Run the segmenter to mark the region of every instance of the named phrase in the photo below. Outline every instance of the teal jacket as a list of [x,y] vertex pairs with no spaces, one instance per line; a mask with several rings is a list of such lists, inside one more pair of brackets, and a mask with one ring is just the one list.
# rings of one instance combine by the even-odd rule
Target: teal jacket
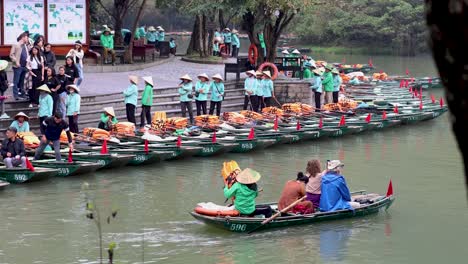
[[73,116],[76,111],[78,115],[79,113],[80,115],[80,110],[81,98],[79,94],[77,93],[72,93],[67,96],[66,103],[67,110],[66,111],[66,115],[69,116]]
[[53,100],[51,96],[51,95],[43,93],[39,97],[39,107],[38,116],[41,117],[48,117],[52,116],[53,106]]
[[22,125],[20,126],[18,121],[16,120],[15,120],[11,123],[10,127],[13,127],[17,129],[17,132],[29,132],[30,130],[29,126],[29,122],[28,121],[24,121]]
[[176,44],[175,40],[169,42],[169,47],[172,48],[176,48],[177,45]]
[[240,48],[240,43],[239,36],[236,34],[232,34],[232,45],[238,46],[236,47],[239,48]]
[[213,50],[214,52],[218,52],[219,50],[219,43],[213,43]]
[[226,185],[224,189],[224,194],[225,198],[235,197],[234,203],[235,209],[241,213],[241,214],[248,215],[252,214],[255,210],[255,199],[259,192],[249,189],[246,185],[235,182],[229,189]]
[[125,104],[131,104],[136,106],[137,105],[138,93],[138,89],[136,85],[135,84],[131,84],[123,93],[125,97]]
[[264,80],[262,79],[256,79],[256,84],[257,82],[256,88],[254,92],[254,95],[261,96],[263,96],[263,90]]
[[189,83],[184,83],[178,90],[180,97],[180,101],[183,102],[189,102],[193,100],[187,96],[192,93],[192,89],[193,85],[192,82],[187,82]]
[[255,95],[255,92],[257,88],[257,81],[255,77],[248,77],[250,78],[246,78],[244,84],[245,95],[250,95],[247,92],[247,91],[252,93],[252,95]]
[[263,82],[263,96],[267,98],[272,97],[272,96],[274,93],[274,88],[273,81],[270,79],[264,79]]
[[327,92],[333,92],[334,88],[334,86],[333,77],[331,72],[325,72],[323,75],[323,79],[322,83],[324,91]]
[[229,44],[230,43],[232,42],[232,34],[229,32],[225,32],[227,33],[223,33],[224,42]]
[[154,42],[156,41],[158,36],[156,35],[158,35],[157,32],[153,31],[150,31],[146,33],[146,37],[147,41]]
[[211,93],[211,101],[218,102],[222,101],[223,99],[224,94],[225,90],[224,83],[220,82],[221,83],[212,82],[210,87]]
[[[198,97],[195,98],[196,100],[201,101],[206,101],[208,97],[207,95],[208,95],[210,88],[210,83],[208,82],[204,82],[198,81],[195,86],[195,91],[199,93]],[[199,91],[203,90],[203,93]]]
[[152,106],[153,104],[153,87],[150,85],[148,84],[147,83],[143,92],[141,101],[143,106]]
[[215,39],[217,37],[221,37],[221,33],[220,33],[217,31],[215,31],[214,35]]
[[338,92],[340,89],[340,87],[342,83],[342,78],[338,75],[334,75],[334,79],[333,77],[334,83],[334,92]]
[[165,37],[165,32],[161,31],[162,32],[158,32],[158,41],[164,41]]
[[322,80],[320,76],[316,76],[316,74],[312,79],[311,85],[310,88],[315,91],[319,93],[321,93],[323,92],[322,87]]
[[113,35],[107,35],[101,34],[100,39],[101,45],[106,48],[109,49],[114,49],[114,39]]

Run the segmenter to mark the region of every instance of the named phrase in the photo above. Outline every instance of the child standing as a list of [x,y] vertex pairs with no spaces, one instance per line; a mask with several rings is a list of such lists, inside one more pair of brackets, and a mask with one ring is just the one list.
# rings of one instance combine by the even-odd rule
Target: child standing
[[72,84],[67,86],[67,90],[69,91],[69,94],[66,101],[66,105],[67,109],[66,113],[68,117],[69,123],[69,127],[70,131],[74,133],[78,133],[79,132],[78,125],[78,117],[80,113],[80,110],[81,98],[79,94],[80,90],[76,85]]
[[143,92],[141,102],[142,100],[142,108],[140,118],[140,128],[143,128],[145,124],[145,117],[148,124],[151,124],[151,107],[153,103],[153,89],[154,85],[153,80],[151,76],[145,76],[147,77],[143,77],[143,79],[145,83],[145,87]]
[[130,81],[130,85],[123,93],[125,98],[126,112],[127,120],[132,123],[136,124],[135,111],[137,103],[138,95],[138,90],[137,86],[138,82],[138,77],[132,75],[128,77]]

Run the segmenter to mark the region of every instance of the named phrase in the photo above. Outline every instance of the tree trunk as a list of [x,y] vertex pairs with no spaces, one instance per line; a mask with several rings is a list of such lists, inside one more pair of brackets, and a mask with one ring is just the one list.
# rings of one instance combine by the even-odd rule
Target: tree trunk
[[123,40],[121,32],[123,25],[123,18],[120,17],[120,16],[117,18],[115,18],[114,28],[113,30],[115,31],[114,36],[114,42],[116,46],[120,46],[123,45]]
[[142,16],[144,8],[146,5],[147,0],[143,0],[140,7],[139,7],[132,29],[132,38],[128,47],[126,54],[126,58],[129,63],[133,63],[133,37],[136,34],[139,22]]
[[195,16],[194,24],[191,36],[190,42],[187,49],[187,55],[192,55],[199,52],[200,48],[199,32],[200,28],[200,20],[198,15]]
[[218,17],[219,29],[222,30],[227,27],[226,26],[224,15],[224,11],[221,9],[219,9],[218,12]]

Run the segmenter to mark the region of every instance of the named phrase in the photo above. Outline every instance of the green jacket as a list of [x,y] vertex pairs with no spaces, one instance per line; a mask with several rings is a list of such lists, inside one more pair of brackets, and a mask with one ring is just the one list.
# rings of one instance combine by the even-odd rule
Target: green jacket
[[240,48],[240,40],[238,35],[236,34],[232,34],[232,44],[233,46],[237,46],[237,48]]
[[215,102],[219,102],[223,100],[223,96],[225,91],[224,83],[220,82],[221,83],[212,82],[210,87],[211,93],[211,101]]
[[41,117],[48,117],[52,116],[53,106],[53,100],[50,94],[41,94],[39,98],[39,107],[38,116]]
[[160,42],[164,41],[165,37],[165,32],[164,31],[160,31],[158,35],[157,35],[159,43]]
[[[109,120],[109,116],[107,114],[103,113],[101,115],[100,121],[106,124],[107,124],[107,123]],[[117,124],[118,122],[117,118],[115,117],[113,117],[111,121],[112,121],[112,124]]]
[[[200,93],[199,94],[198,97],[195,98],[196,100],[201,101],[207,101],[208,96],[207,96],[209,92],[210,88],[210,83],[208,82],[204,82],[198,81],[195,86],[195,91]],[[203,88],[203,92],[204,93],[200,92]]]
[[146,33],[146,37],[147,41],[155,42],[156,41],[158,37],[158,33],[154,31],[150,31]]
[[123,93],[125,97],[125,104],[131,104],[136,106],[137,105],[138,93],[138,89],[136,85],[135,84],[131,84]]
[[310,69],[309,68],[305,68],[307,69],[304,69],[303,76],[304,79],[308,79],[312,78],[312,73]]
[[153,104],[153,88],[151,85],[147,84],[146,85],[142,95],[142,100],[141,98],[142,105],[147,106],[152,106]]
[[22,125],[23,126],[19,126],[19,122],[16,120],[15,120],[11,123],[10,127],[15,127],[17,130],[17,132],[29,132],[30,130],[29,123],[28,121],[24,121]]
[[107,35],[101,34],[100,39],[101,45],[106,48],[109,49],[114,49],[114,39],[113,35]]
[[178,90],[180,97],[180,101],[183,102],[190,102],[193,100],[187,96],[191,94],[192,94],[193,85],[192,82],[187,82],[189,83],[184,83],[183,86],[178,89]]
[[263,92],[264,80],[262,79],[258,79],[257,77],[256,81],[257,85],[256,84],[256,88],[254,92],[254,95],[261,96],[263,96]]
[[76,111],[79,115],[80,114],[80,110],[81,98],[79,94],[75,93],[68,95],[66,101],[66,109],[67,107],[66,114],[68,116],[73,116]]
[[225,198],[235,197],[234,206],[241,214],[248,215],[252,214],[255,210],[255,199],[259,193],[256,191],[254,191],[248,188],[246,185],[235,182],[229,189],[226,185],[224,189],[224,194]]
[[322,84],[325,92],[333,92],[334,88],[334,84],[333,77],[331,72],[325,72],[323,75],[323,79]]

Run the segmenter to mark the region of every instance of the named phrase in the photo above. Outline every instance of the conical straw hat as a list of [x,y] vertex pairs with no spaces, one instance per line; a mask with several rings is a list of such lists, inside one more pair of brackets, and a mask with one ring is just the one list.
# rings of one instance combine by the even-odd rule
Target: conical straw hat
[[224,80],[220,74],[214,74],[216,75],[212,76],[212,79],[217,79],[223,81],[224,81]]
[[48,86],[44,84],[42,85],[38,88],[36,90],[40,91],[44,91],[50,94],[51,92],[51,91],[48,87]]
[[270,71],[265,71],[262,73],[270,78],[272,77]]
[[4,60],[0,60],[0,71],[5,70],[8,66],[8,61]]
[[80,88],[73,84],[71,85],[67,85],[66,88],[69,89],[71,88],[75,90],[75,92],[79,93],[80,92]]
[[153,78],[150,76],[146,76],[141,78],[147,83],[154,87]]
[[253,70],[246,71],[246,74],[256,75],[256,72],[254,70]]
[[106,107],[102,109],[105,111],[103,112],[105,112],[112,116],[113,117],[115,117],[115,113],[113,107]]
[[187,74],[183,75],[185,76],[180,77],[181,80],[187,80],[192,81],[191,77]]
[[289,54],[289,51],[286,49],[281,52],[283,54]]
[[246,184],[252,184],[257,182],[260,180],[261,176],[258,172],[253,170],[249,168],[245,168],[239,175],[238,174],[236,178],[239,183]]
[[29,117],[23,112],[19,112],[19,113],[15,115],[14,119],[16,120],[20,117],[24,117],[27,122],[29,119]]
[[200,74],[196,77],[201,78],[205,78],[209,80],[209,78],[207,74],[205,73],[201,73],[203,74]]
[[129,80],[135,84],[138,84],[138,77],[134,75],[130,75],[129,78]]

